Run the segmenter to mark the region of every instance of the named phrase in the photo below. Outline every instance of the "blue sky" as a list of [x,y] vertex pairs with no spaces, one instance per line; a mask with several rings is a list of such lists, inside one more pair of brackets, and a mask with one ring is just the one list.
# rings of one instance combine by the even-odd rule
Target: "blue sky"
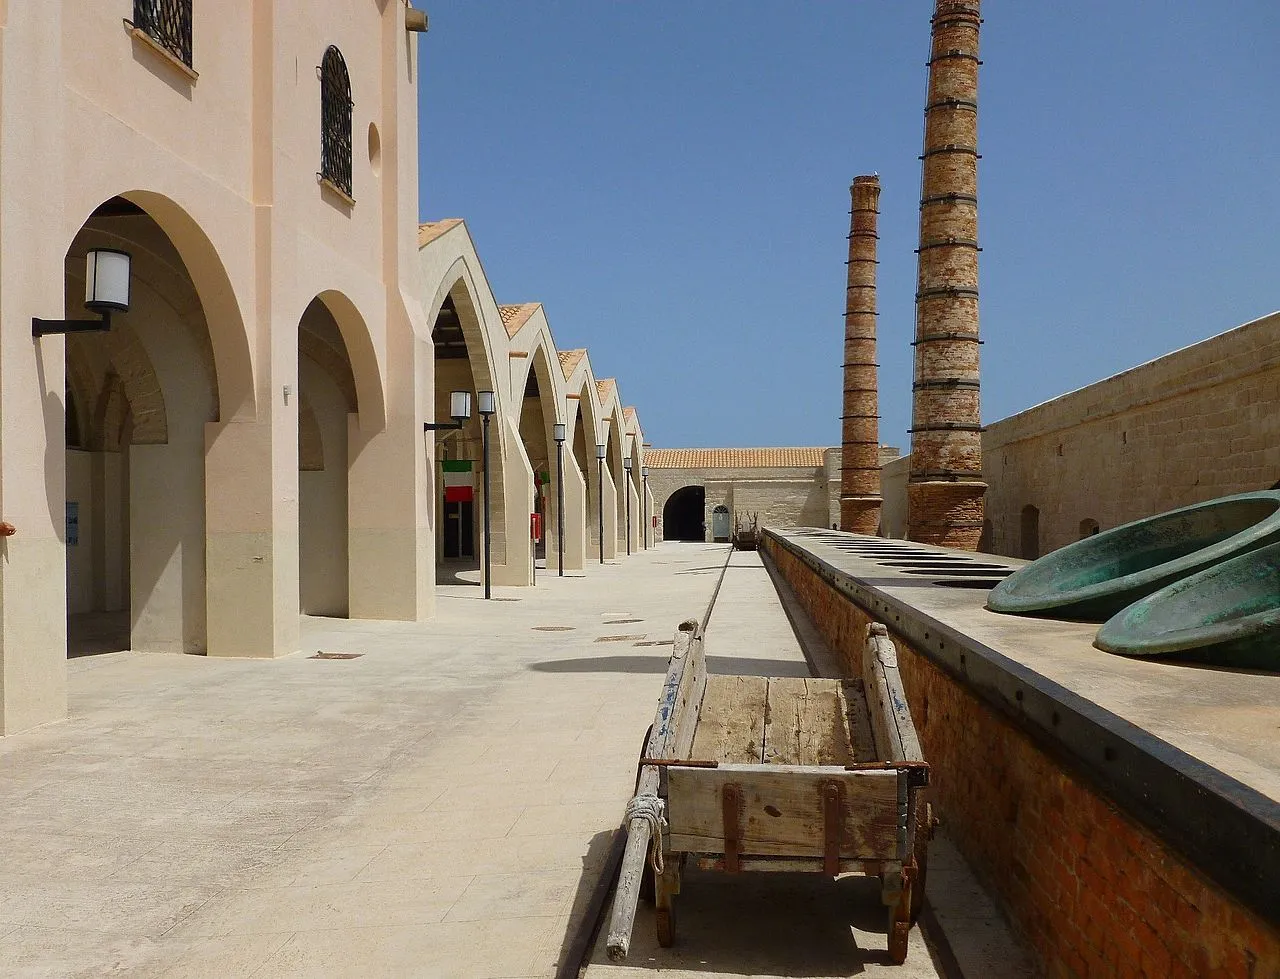
[[[617,376],[625,403],[637,405],[649,441],[658,446],[838,445],[849,182],[858,173],[881,174],[879,345],[882,441],[908,448],[919,168],[931,0],[709,0],[638,3],[432,0],[430,33],[422,41],[420,164],[422,218],[465,217],[499,302],[542,301],[560,348],[588,346],[598,376]],[[1280,308],[1280,5],[1271,0],[1073,0],[985,0],[980,101],[980,213],[984,422],[989,422]]]

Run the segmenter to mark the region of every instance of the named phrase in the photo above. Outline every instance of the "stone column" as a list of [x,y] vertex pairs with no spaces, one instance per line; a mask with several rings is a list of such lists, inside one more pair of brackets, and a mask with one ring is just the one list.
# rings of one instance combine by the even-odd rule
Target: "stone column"
[[977,97],[980,14],[979,0],[937,0],[933,20],[922,173],[913,403],[912,449],[908,490],[908,537],[915,541],[968,549],[976,549],[984,520],[979,387],[979,324],[977,210]]
[[878,391],[876,353],[876,283],[878,202],[881,191],[878,176],[856,176],[850,189],[852,199],[844,341],[841,487],[840,496],[840,530],[863,534],[877,534],[881,507],[878,449]]

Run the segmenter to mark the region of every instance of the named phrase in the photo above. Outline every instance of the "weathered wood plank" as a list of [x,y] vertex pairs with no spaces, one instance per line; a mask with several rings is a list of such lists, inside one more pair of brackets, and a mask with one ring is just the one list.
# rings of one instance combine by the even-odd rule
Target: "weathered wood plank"
[[773,764],[816,765],[847,765],[863,759],[856,756],[854,750],[857,726],[850,723],[850,709],[861,709],[861,698],[851,681],[814,678],[770,678],[768,683],[764,762]]
[[[700,699],[705,680],[705,663],[696,621],[681,622],[676,631],[673,651],[650,735],[643,756],[651,758],[672,758],[680,748],[684,730],[691,745],[698,703],[689,704],[694,694]],[[643,872],[650,848],[651,828],[646,819],[634,818],[627,823],[628,837],[620,871],[607,944],[609,956],[616,961],[624,960],[629,948]],[[660,774],[657,766],[641,765],[636,792],[637,796],[658,796]],[[691,711],[694,716],[691,723],[687,716]]]
[[768,678],[752,676],[725,676],[709,675],[698,718],[698,723],[690,757],[695,759],[712,760],[728,763],[758,763],[762,760],[768,684]]
[[822,787],[832,779],[843,785],[840,857],[851,859],[894,859],[897,854],[897,773],[890,771],[848,772],[838,768],[816,769],[807,767],[726,765],[716,769],[669,768],[668,774],[670,848],[679,852],[724,853],[722,794],[724,786],[731,783],[741,786],[743,801],[739,821],[741,854],[760,856],[822,856],[824,849]]
[[896,650],[883,623],[870,623],[863,653],[863,670],[865,693],[878,755],[883,760],[896,762],[924,760],[907,701],[897,661]]

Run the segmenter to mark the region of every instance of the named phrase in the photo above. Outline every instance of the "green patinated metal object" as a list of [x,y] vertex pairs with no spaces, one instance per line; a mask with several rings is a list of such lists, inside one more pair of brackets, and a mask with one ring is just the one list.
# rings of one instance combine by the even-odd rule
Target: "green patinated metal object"
[[1094,645],[1105,651],[1130,656],[1160,656],[1221,666],[1280,670],[1280,544],[1272,544],[1244,554],[1183,579],[1141,599],[1107,621],[1099,631]]
[[1264,491],[1218,498],[1126,524],[1063,547],[1015,572],[992,590],[986,607],[997,612],[1086,621],[1104,621],[1134,602],[1188,576],[1240,555],[1280,540],[1280,491]]

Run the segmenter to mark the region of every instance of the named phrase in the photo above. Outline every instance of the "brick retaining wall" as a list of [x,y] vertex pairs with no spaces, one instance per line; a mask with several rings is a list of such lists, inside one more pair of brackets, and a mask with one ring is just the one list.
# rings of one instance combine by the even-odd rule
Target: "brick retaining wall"
[[[933,773],[931,793],[948,835],[1000,898],[1012,920],[1033,945],[1050,977],[1147,977],[1151,979],[1280,979],[1280,933],[1195,869],[1144,826],[1130,818],[947,673],[894,635],[913,717]],[[799,559],[767,536],[764,547],[851,676],[855,675],[869,615],[822,579]]]

